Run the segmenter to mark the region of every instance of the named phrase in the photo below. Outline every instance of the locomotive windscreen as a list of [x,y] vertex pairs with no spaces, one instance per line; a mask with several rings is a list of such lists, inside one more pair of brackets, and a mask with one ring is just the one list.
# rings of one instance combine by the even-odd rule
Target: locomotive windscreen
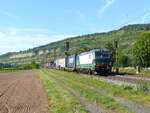
[[96,59],[105,58],[110,58],[110,55],[108,51],[102,51],[104,52],[98,51],[96,52],[95,53],[95,57]]

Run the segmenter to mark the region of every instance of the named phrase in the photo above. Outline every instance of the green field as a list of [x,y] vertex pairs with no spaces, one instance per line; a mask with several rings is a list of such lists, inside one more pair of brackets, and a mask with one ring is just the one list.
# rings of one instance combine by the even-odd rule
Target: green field
[[54,113],[87,113],[87,112],[84,108],[70,93],[64,89],[63,89],[58,85],[49,77],[43,72],[41,71],[39,71],[38,74],[40,78],[41,79],[47,94],[47,96],[49,103],[49,112]]
[[[81,112],[85,112],[83,106],[79,104],[79,102],[66,90],[59,85],[54,82],[54,79],[56,79],[68,87],[72,89],[88,100],[88,102],[89,102],[95,105],[110,113],[132,113],[132,111],[131,110],[120,103],[118,102],[110,96],[108,96],[111,95],[116,97],[118,98],[122,98],[126,100],[129,100],[142,105],[150,108],[150,95],[136,90],[125,87],[120,87],[113,85],[109,83],[106,83],[98,79],[92,78],[90,77],[80,76],[76,74],[72,73],[55,70],[47,69],[43,69],[38,72],[39,75],[42,80],[48,96],[50,110],[55,111],[55,112],[60,109],[56,106],[54,105],[62,106],[64,113],[66,113],[66,110],[71,112],[76,108],[72,107],[74,106],[78,106],[79,108],[77,109]],[[70,97],[67,100],[68,103],[64,104],[61,103],[65,97],[63,96],[65,95],[69,95],[66,97]],[[69,105],[70,102],[73,103],[73,106]],[[106,95],[102,92],[107,92],[108,95]],[[62,98],[59,97],[64,97]],[[54,101],[56,102],[51,102]]]
[[101,90],[103,90],[112,95],[119,97],[124,98],[128,100],[131,100],[137,103],[144,105],[148,107],[150,107],[150,95],[145,93],[141,91],[130,88],[126,88],[125,86],[120,87],[115,85],[110,84],[112,83],[107,83],[102,81],[98,79],[86,77],[84,76],[80,76],[77,74],[65,72],[54,70],[48,70],[55,73],[57,74],[55,75],[62,75],[58,78],[61,78],[63,76],[67,78],[69,78],[76,82],[80,82],[85,84],[88,85],[95,87]]

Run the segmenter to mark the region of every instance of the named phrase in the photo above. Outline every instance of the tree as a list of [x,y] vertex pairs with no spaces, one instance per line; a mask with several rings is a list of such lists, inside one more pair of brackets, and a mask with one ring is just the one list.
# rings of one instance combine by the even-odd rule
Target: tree
[[129,57],[125,55],[122,53],[121,52],[118,56],[118,61],[119,67],[127,67],[129,65],[128,60],[129,62]]
[[32,69],[39,68],[39,65],[33,60],[30,65],[31,65],[31,67]]
[[83,52],[88,51],[92,49],[91,47],[86,46],[82,48],[75,51],[77,52],[74,53],[79,54]]
[[110,52],[112,56],[112,61],[111,62],[112,66],[113,66],[116,60],[116,51],[114,46],[113,43],[108,42],[108,43],[105,44],[104,47],[105,48],[110,51]]
[[135,66],[145,67],[149,67],[150,65],[150,32],[143,32],[145,33],[141,33],[137,38],[136,41],[133,46],[133,62]]

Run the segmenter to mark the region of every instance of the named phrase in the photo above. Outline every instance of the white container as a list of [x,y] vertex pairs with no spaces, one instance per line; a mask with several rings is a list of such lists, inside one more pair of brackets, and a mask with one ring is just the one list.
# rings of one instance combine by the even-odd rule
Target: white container
[[81,54],[79,56],[79,60],[80,64],[92,64],[94,57],[93,53],[91,52],[85,52],[87,53]]
[[58,59],[54,62],[56,62],[56,68],[64,68],[65,66],[65,58],[61,59]]

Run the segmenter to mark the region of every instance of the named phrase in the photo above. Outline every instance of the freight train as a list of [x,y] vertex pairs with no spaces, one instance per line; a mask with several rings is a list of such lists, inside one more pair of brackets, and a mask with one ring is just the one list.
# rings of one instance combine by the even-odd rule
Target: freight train
[[111,64],[110,66],[111,59],[111,55],[109,51],[100,49],[94,49],[89,51],[88,51],[78,54],[74,54],[67,57],[66,58],[58,59],[52,62],[45,64],[43,64],[43,67],[49,67],[57,69],[70,71],[83,72],[91,74],[93,74],[106,73],[111,71]]

